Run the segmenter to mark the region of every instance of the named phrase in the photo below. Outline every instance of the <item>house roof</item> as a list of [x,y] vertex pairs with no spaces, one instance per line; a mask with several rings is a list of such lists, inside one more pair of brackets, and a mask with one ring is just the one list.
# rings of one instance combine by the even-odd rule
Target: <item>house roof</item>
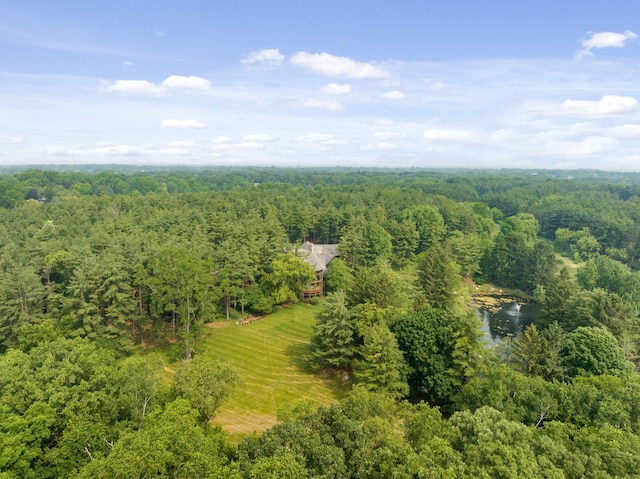
[[328,263],[334,258],[339,255],[338,248],[338,244],[314,244],[307,241],[300,246],[298,253],[302,259],[313,266],[316,271],[326,271]]

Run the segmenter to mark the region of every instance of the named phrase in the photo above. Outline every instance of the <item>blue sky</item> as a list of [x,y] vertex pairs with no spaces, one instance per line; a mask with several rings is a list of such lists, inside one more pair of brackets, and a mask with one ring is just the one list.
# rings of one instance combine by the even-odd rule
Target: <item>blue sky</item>
[[126,164],[436,167],[592,168],[640,172],[640,3],[636,0],[612,1],[409,1],[325,1],[53,0],[4,0],[0,6],[0,164]]

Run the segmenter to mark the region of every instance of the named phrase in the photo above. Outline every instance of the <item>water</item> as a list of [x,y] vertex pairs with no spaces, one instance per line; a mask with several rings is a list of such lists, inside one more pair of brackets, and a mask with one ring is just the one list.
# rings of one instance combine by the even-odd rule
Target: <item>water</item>
[[482,330],[490,341],[492,345],[498,344],[501,339],[505,337],[515,337],[530,324],[534,323],[539,314],[539,305],[526,303],[522,304],[510,302],[511,303],[501,303],[501,308],[497,313],[491,314],[488,310],[481,308],[478,309],[478,313],[483,323]]

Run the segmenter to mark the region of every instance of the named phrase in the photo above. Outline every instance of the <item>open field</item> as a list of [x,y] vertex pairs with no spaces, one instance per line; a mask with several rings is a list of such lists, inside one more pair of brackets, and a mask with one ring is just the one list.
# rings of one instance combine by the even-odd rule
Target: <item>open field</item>
[[325,405],[342,398],[348,389],[333,378],[321,379],[306,367],[303,357],[309,350],[309,341],[314,321],[313,314],[317,307],[305,304],[297,304],[280,310],[263,319],[244,326],[237,326],[233,321],[212,323],[206,328],[198,346],[201,355],[208,355],[232,363],[244,381],[226,402],[214,420],[236,440],[254,432],[261,432],[276,423],[276,409],[285,404],[293,404],[302,399],[311,399]]

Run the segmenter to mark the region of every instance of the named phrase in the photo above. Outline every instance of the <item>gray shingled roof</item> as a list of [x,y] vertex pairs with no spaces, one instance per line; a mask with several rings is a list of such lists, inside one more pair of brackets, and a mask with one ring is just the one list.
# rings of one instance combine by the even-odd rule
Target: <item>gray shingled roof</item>
[[338,249],[338,244],[314,244],[307,241],[298,249],[298,255],[314,267],[316,271],[326,271],[328,263],[339,254]]

